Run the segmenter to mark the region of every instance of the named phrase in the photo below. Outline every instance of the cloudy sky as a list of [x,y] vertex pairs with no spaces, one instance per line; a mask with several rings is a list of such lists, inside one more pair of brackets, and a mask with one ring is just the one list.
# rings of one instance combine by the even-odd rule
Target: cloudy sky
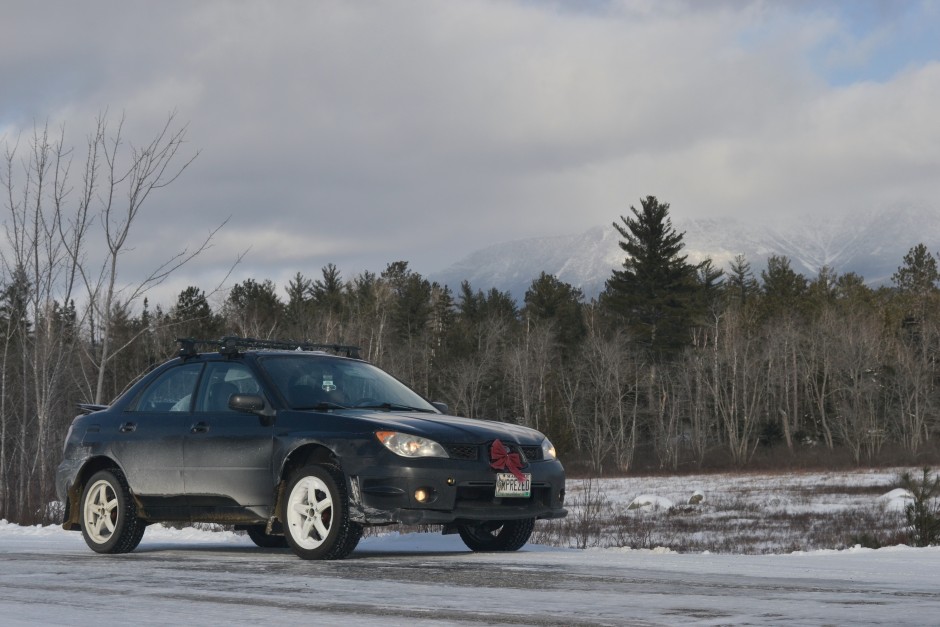
[[125,279],[229,219],[210,250],[165,287],[174,294],[190,283],[209,289],[241,251],[251,248],[232,278],[272,278],[282,287],[295,272],[317,277],[323,264],[335,262],[347,278],[403,258],[422,274],[432,273],[489,244],[529,237],[579,233],[596,224],[609,224],[650,193],[669,203],[676,218],[735,216],[751,220],[864,210],[903,203],[940,207],[940,0],[616,1],[459,0],[219,2],[5,0],[0,27],[0,137],[8,146],[30,134],[35,124],[65,125],[66,142],[81,152],[96,115],[126,116],[125,136],[136,144],[151,139],[172,110],[187,126],[187,149],[200,155],[177,182],[149,198],[134,234]]

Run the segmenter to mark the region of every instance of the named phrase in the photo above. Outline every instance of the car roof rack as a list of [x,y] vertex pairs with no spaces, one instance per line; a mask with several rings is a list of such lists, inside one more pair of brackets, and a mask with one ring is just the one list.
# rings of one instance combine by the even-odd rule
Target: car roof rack
[[210,340],[190,338],[178,338],[177,341],[180,345],[179,356],[185,358],[199,355],[198,346],[206,346],[217,347],[220,354],[231,356],[239,354],[244,349],[255,349],[305,351],[328,351],[354,359],[360,359],[360,347],[337,344],[328,344],[282,340],[270,340],[232,336],[226,336],[217,340]]

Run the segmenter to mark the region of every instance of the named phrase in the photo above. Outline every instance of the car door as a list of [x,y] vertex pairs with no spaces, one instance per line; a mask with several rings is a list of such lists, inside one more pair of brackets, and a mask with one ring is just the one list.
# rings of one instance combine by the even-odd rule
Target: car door
[[183,473],[183,439],[191,422],[191,410],[198,380],[203,367],[202,363],[189,363],[166,369],[148,385],[136,400],[127,407],[108,428],[114,431],[110,436],[112,454],[123,469],[131,489],[141,500],[147,512],[156,517],[185,516]]
[[271,467],[273,443],[273,426],[270,421],[257,415],[234,411],[227,406],[231,394],[264,394],[257,379],[248,366],[241,362],[231,361],[207,362],[205,372],[201,379],[190,426],[183,445],[183,484],[194,518],[198,520],[200,512],[207,514],[234,509],[274,507],[275,489]]

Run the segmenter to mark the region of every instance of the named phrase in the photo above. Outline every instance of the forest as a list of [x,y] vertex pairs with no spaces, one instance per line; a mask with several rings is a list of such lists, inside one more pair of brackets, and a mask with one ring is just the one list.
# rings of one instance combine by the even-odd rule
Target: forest
[[263,278],[242,280],[220,292],[213,286],[189,286],[170,303],[149,303],[147,291],[202,251],[212,240],[158,262],[152,274],[131,285],[121,281],[121,255],[135,238],[134,222],[151,194],[173,182],[192,160],[180,155],[186,128],[174,130],[172,117],[153,141],[122,155],[121,128],[101,118],[78,176],[71,169],[71,152],[45,128],[36,131],[27,146],[8,146],[0,179],[5,194],[0,325],[0,518],[22,523],[52,522],[53,478],[67,429],[80,403],[108,403],[151,368],[177,353],[177,337],[213,339],[228,335],[357,345],[365,359],[391,372],[430,400],[446,402],[455,415],[514,422],[543,430],[555,444],[570,474],[589,475],[765,468],[782,469],[929,463],[938,461],[940,278],[936,255],[914,242],[887,286],[870,287],[861,276],[823,268],[811,278],[794,271],[788,258],[772,255],[758,274],[742,255],[722,269],[710,261],[692,265],[683,254],[683,234],[672,228],[668,204],[648,195],[611,225],[620,234],[624,260],[594,300],[548,273],[534,278],[521,303],[495,288],[464,283],[454,289],[431,282],[399,259],[380,271],[345,277],[333,263],[309,274],[298,271],[285,286]]

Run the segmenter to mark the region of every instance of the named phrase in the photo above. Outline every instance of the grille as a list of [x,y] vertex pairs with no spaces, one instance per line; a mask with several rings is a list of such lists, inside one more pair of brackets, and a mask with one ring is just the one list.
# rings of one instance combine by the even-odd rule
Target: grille
[[[446,444],[444,446],[450,457],[454,459],[474,461],[480,459],[480,446],[472,444]],[[508,451],[521,454],[524,463],[535,461],[541,461],[543,458],[543,452],[541,446],[535,445],[529,445],[521,446],[514,443],[505,443]]]
[[445,446],[449,456],[452,458],[462,460],[478,460],[478,447],[474,445],[451,444]]
[[539,461],[543,459],[543,451],[541,446],[536,446],[530,445],[528,446],[521,446],[519,447],[523,453],[526,459],[530,461]]

